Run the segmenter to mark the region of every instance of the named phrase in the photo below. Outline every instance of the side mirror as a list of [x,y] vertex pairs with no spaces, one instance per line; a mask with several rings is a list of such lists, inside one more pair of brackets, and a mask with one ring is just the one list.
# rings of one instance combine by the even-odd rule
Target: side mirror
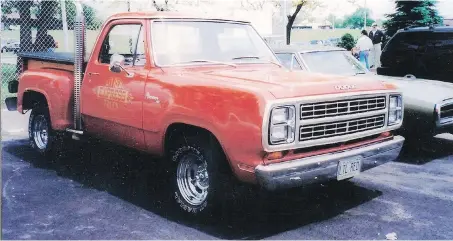
[[123,68],[122,65],[123,64],[125,59],[124,56],[117,54],[113,54],[110,59],[110,63],[109,70],[112,72],[116,73],[120,73]]

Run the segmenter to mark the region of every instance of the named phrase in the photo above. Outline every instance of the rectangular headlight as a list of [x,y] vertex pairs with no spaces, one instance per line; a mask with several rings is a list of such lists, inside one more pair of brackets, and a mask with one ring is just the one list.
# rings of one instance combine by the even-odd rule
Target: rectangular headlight
[[281,107],[276,107],[272,109],[270,118],[269,135],[270,144],[276,145],[277,144],[286,144],[294,142],[295,138],[295,106],[283,106]]
[[402,122],[403,114],[403,105],[402,96],[400,95],[391,95],[389,101],[389,107],[388,120],[388,124],[389,126],[399,124]]

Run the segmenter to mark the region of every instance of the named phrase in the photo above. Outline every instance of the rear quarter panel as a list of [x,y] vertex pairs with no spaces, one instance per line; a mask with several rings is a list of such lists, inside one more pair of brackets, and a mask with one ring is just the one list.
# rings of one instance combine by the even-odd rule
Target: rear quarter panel
[[71,101],[72,97],[73,81],[73,72],[67,70],[51,69],[33,69],[26,71],[19,76],[18,103],[18,111],[21,112],[25,110],[23,105],[24,95],[27,92],[34,91],[43,94],[47,100],[47,104],[49,109],[52,126],[53,129],[58,130],[63,130],[69,127],[72,122],[72,105]]

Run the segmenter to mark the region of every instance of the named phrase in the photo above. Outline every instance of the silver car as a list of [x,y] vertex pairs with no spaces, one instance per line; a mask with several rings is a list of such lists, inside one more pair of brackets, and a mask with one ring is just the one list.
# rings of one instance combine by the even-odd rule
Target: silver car
[[381,76],[369,71],[348,51],[342,48],[335,47],[313,46],[283,46],[273,47],[274,52],[285,67],[293,71],[305,71],[314,72],[322,74],[331,74],[335,75],[369,77],[371,79],[378,79],[390,84],[394,84],[402,90],[404,97],[404,123],[399,132],[410,140],[417,142],[420,140],[428,140],[437,134],[449,132],[453,134],[453,83],[424,79],[418,79],[414,76],[397,77]]
[[20,42],[16,40],[8,39],[10,40],[4,39],[2,39],[1,42],[1,53],[8,52],[12,52],[16,53],[20,48]]

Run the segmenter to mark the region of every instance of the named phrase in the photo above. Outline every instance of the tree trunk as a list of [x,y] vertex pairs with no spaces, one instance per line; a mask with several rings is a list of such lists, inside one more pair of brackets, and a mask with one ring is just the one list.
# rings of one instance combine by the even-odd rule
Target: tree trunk
[[31,51],[32,49],[32,33],[31,26],[32,28],[31,19],[31,14],[30,9],[33,3],[32,1],[20,1],[18,5],[17,3],[17,8],[18,8],[21,21],[20,28],[20,51],[23,52]]
[[55,1],[42,1],[41,4],[40,9],[40,13],[38,16],[37,27],[37,32],[35,42],[35,46],[38,47],[39,51],[42,51],[48,48],[47,44],[50,44],[44,42],[44,38],[50,26],[49,22],[48,24],[49,19],[53,19],[54,17],[57,6],[57,2]]
[[298,4],[295,11],[292,15],[288,15],[288,22],[286,28],[286,37],[287,35],[286,41],[287,45],[289,45],[291,40],[291,33],[292,27],[297,16],[297,15],[300,11],[304,4],[304,2],[299,4]]

